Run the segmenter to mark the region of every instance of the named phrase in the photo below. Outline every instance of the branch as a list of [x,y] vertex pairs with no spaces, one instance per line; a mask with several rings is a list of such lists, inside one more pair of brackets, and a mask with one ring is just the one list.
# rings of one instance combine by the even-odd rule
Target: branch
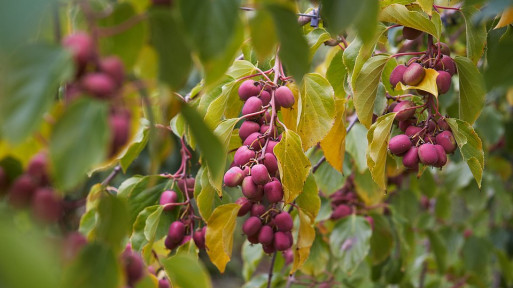
[[117,175],[121,170],[121,166],[119,164],[115,166],[113,170],[101,184],[102,188],[104,188],[109,185],[109,184]]
[[274,266],[277,254],[276,250],[273,254],[272,261],[271,259],[271,264],[269,269],[268,278],[267,288],[271,288],[271,284],[272,280]]

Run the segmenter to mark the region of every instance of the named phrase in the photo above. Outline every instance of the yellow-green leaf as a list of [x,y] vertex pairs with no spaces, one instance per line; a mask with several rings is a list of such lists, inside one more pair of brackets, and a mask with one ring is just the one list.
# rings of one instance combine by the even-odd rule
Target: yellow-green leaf
[[327,161],[337,170],[342,173],[345,151],[345,142],[346,130],[345,126],[344,121],[345,100],[336,100],[335,105],[336,113],[335,122],[332,128],[326,136],[320,143],[321,147],[323,151]]
[[286,203],[290,203],[302,192],[304,184],[311,168],[311,163],[302,150],[302,144],[299,135],[287,128],[283,133],[282,139],[274,148],[274,152],[278,161],[279,171],[284,191],[284,198]]
[[423,11],[427,13],[430,17],[432,14],[432,10],[434,2],[434,0],[417,0],[417,2]]
[[235,229],[237,214],[240,208],[238,204],[233,203],[219,206],[216,208],[210,217],[207,222],[206,241],[207,252],[213,264],[218,268],[221,273],[224,273],[226,265],[230,260],[233,246],[233,234]]
[[507,8],[509,9],[504,10],[499,21],[495,27],[493,28],[496,29],[501,28],[513,23],[513,7]]
[[386,193],[385,193],[384,189],[380,188],[373,180],[369,170],[365,170],[364,174],[360,173],[355,173],[355,189],[358,195],[363,201],[365,205],[370,206],[375,205],[381,202]]
[[311,218],[305,213],[298,209],[299,220],[300,220],[297,242],[296,246],[294,250],[294,261],[291,273],[293,273],[302,266],[307,259],[310,253],[310,249],[315,239],[315,230],[313,226],[314,222],[314,218]]
[[472,6],[466,6],[466,5],[460,8],[465,20],[466,29],[466,45],[467,57],[472,60],[474,64],[477,64],[484,52],[484,49],[486,45],[487,37],[486,23],[482,21],[476,24],[475,21],[472,21],[474,15],[480,12],[480,10]]
[[216,189],[211,185],[206,168],[201,168],[198,172],[197,177],[201,182],[201,189],[199,193],[196,198],[196,202],[198,207],[198,211],[203,219],[206,220],[211,216],[213,209],[213,205],[215,198],[216,193]]
[[393,4],[388,6],[381,11],[380,17],[380,21],[394,23],[409,27],[426,32],[430,34],[439,39],[441,34],[441,28],[442,26],[440,17],[438,13],[434,13],[431,20],[424,14],[420,12],[414,11],[410,11],[403,5],[397,4]]
[[381,189],[386,189],[386,182],[385,167],[387,155],[387,148],[392,126],[396,113],[390,113],[379,117],[375,123],[371,127],[368,132],[367,137],[369,145],[367,151],[367,164],[371,173],[372,178]]
[[357,77],[353,88],[354,92],[354,105],[360,122],[368,128],[372,125],[372,119],[374,103],[377,93],[378,87],[384,67],[390,58],[384,55],[379,56],[375,56],[369,59],[363,66]]
[[334,99],[334,92],[329,82],[324,77],[319,74],[313,73],[308,73],[303,79],[300,91],[300,103],[298,103],[299,108],[298,112],[300,116],[298,127],[298,133],[301,137],[304,151],[315,145],[323,139],[329,132],[333,124],[335,114]]
[[310,173],[305,183],[303,191],[296,199],[296,204],[303,212],[307,214],[310,218],[315,219],[321,207],[321,201],[318,193],[319,191],[315,178],[312,173]]
[[264,60],[271,55],[274,50],[275,46],[277,42],[277,37],[273,19],[269,12],[265,10],[257,10],[254,16],[249,19],[249,28],[251,39],[252,46],[256,54],[260,60]]
[[464,121],[457,119],[451,118],[446,120],[450,126],[463,158],[467,163],[479,187],[481,187],[482,176],[484,167],[484,154],[481,140],[470,124]]
[[459,118],[471,124],[475,122],[479,116],[484,106],[486,93],[483,77],[474,63],[468,58],[460,56],[456,56],[454,60],[457,66],[459,78],[460,99],[459,104]]
[[429,69],[425,69],[426,73],[424,78],[419,84],[414,86],[405,85],[402,83],[400,81],[396,87],[402,90],[415,89],[425,91],[432,94],[436,97],[438,97],[438,90],[436,82],[436,79],[438,75],[438,73],[435,69],[427,68]]

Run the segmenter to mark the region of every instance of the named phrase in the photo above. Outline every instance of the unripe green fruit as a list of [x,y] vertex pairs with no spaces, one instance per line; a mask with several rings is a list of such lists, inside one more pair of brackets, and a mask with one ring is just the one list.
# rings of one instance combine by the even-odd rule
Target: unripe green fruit
[[294,96],[291,90],[286,86],[281,86],[275,90],[275,99],[276,103],[282,107],[286,108],[290,108],[294,105],[295,101]]
[[254,165],[251,169],[251,174],[253,182],[257,185],[263,185],[269,182],[270,181],[270,177],[266,167],[262,164],[256,164],[258,165]]
[[353,210],[351,206],[345,205],[342,204],[342,205],[337,206],[333,211],[331,215],[331,219],[333,220],[337,220],[348,216],[352,214],[353,212]]
[[390,80],[390,84],[392,85],[392,88],[395,88],[398,83],[402,81],[405,70],[406,72],[407,66],[403,65],[399,65],[395,67],[391,73],[389,80]]
[[169,211],[173,210],[176,207],[172,206],[167,206],[167,207],[164,205],[170,204],[177,203],[178,199],[178,196],[176,192],[171,190],[166,190],[161,194],[159,204],[163,206],[164,206],[164,210]]
[[268,92],[264,90],[262,91],[261,92],[259,98],[261,99],[263,107],[269,104],[271,100],[271,94]]
[[260,230],[262,226],[261,220],[257,217],[254,216],[250,217],[244,222],[242,229],[244,234],[248,236],[250,236],[257,235]]
[[260,92],[261,88],[258,82],[252,81],[254,80],[245,80],[240,86],[238,90],[238,93],[241,100],[244,101],[248,100],[249,98],[253,96],[257,96]]
[[442,168],[447,162],[447,156],[445,151],[443,147],[442,146],[437,144],[438,145],[434,145],[436,149],[438,157],[438,160],[437,163],[433,166]]
[[457,144],[453,135],[450,131],[443,131],[436,136],[436,143],[442,146],[448,155],[452,153],[456,150],[457,146]]
[[287,231],[291,231],[293,227],[293,220],[290,214],[286,212],[281,212],[281,213],[275,216],[274,219],[274,223],[278,231],[287,232]]
[[245,177],[242,183],[242,192],[244,196],[253,201],[261,201],[263,197],[263,187],[255,184],[253,180],[252,181],[252,176],[248,176],[246,177]]
[[407,27],[405,26],[402,31],[402,34],[404,38],[410,40],[414,40],[420,36],[423,32],[419,30],[409,27]]
[[395,117],[395,119],[399,121],[403,121],[407,120],[411,118],[415,115],[415,110],[417,109],[413,109],[414,105],[411,101],[402,101],[397,104],[394,108],[393,112],[397,113]]
[[251,159],[255,157],[255,151],[250,150],[247,146],[240,146],[234,155],[234,164],[238,166],[242,166],[249,162]]
[[418,154],[420,162],[425,165],[429,165],[431,166],[435,165],[438,161],[438,153],[435,147],[435,145],[428,143],[419,146],[418,150]]
[[50,223],[55,222],[59,219],[62,213],[62,207],[60,199],[59,199],[51,188],[40,188],[36,190],[32,199],[32,211],[36,219],[46,223]]
[[168,237],[171,242],[176,244],[181,243],[183,239],[185,234],[185,225],[180,221],[174,221],[170,226],[168,233]]
[[282,184],[277,180],[274,180],[264,185],[264,194],[267,200],[271,203],[276,203],[282,200],[284,195],[283,190]]
[[412,169],[414,170],[418,168],[419,159],[418,152],[418,148],[416,147],[411,147],[406,153],[403,157],[402,161],[404,166],[407,168]]
[[124,70],[124,66],[121,60],[116,56],[112,56],[101,59],[99,65],[100,70],[106,74],[112,79],[113,79],[117,87],[121,86],[123,83],[125,76]]
[[425,69],[420,64],[416,63],[411,63],[404,72],[403,77],[403,81],[406,85],[415,86],[420,83],[421,83],[425,76]]
[[116,84],[110,76],[105,73],[99,72],[91,73],[84,76],[80,82],[81,86],[86,92],[92,96],[102,99],[106,99],[113,98],[116,90]]
[[[262,110],[262,102],[258,97],[254,96],[252,96],[247,100],[242,109],[242,115],[246,115],[250,114],[255,113]],[[256,116],[252,118],[257,118],[257,116]]]
[[243,170],[238,167],[239,166],[234,166],[229,169],[225,174],[223,180],[224,180],[224,184],[229,187],[235,187],[241,184],[244,178],[243,174]]
[[390,139],[388,147],[391,153],[397,155],[401,155],[406,152],[411,148],[412,144],[408,136],[404,134],[400,134],[400,135],[395,136]]
[[250,215],[253,216],[259,217],[265,213],[266,211],[266,209],[264,205],[260,204],[253,204]]
[[293,245],[292,244],[289,237],[286,233],[282,232],[279,231],[274,234],[274,241],[273,239],[274,248],[279,251],[284,251],[291,247]]
[[241,206],[241,207],[238,212],[238,215],[236,216],[240,217],[246,215],[251,209],[253,204],[248,199],[244,197],[241,197],[237,199],[235,203]]
[[255,132],[251,134],[244,140],[243,144],[246,146],[248,146],[254,150],[260,150],[265,144],[265,140],[259,132]]
[[259,232],[258,241],[264,245],[270,245],[273,243],[274,237],[274,233],[273,229],[269,226],[268,225],[264,225],[260,230]]
[[437,85],[438,91],[440,94],[444,94],[448,92],[450,88],[451,84],[451,77],[452,77],[450,73],[445,71],[438,71],[439,74],[438,75],[436,79],[436,83]]

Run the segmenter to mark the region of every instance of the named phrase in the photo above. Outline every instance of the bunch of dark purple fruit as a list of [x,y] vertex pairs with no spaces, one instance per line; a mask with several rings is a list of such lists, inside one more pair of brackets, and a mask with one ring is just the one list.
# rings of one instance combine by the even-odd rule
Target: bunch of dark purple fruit
[[277,86],[273,84],[257,82],[252,80],[245,80],[238,89],[240,99],[245,102],[241,112],[245,119],[239,130],[239,135],[244,144],[235,153],[232,167],[224,174],[224,184],[229,187],[241,186],[244,197],[239,198],[236,202],[241,206],[238,216],[243,216],[250,212],[251,216],[244,224],[243,231],[247,236],[249,241],[254,244],[261,243],[265,252],[270,253],[277,251],[283,251],[291,247],[293,243],[292,230],[292,218],[289,213],[280,210],[279,203],[283,201],[283,188],[279,178],[278,163],[273,149],[282,138],[275,124],[276,110],[282,108],[291,108],[295,101],[292,91],[286,86]]
[[11,182],[4,169],[0,167],[0,192],[7,191],[7,198],[9,202],[14,208],[21,209],[30,207],[32,213],[35,219],[44,223],[55,223],[61,218],[63,211],[63,200],[50,185],[50,180],[48,172],[48,163],[46,154],[41,152],[32,157],[27,167],[26,171]]

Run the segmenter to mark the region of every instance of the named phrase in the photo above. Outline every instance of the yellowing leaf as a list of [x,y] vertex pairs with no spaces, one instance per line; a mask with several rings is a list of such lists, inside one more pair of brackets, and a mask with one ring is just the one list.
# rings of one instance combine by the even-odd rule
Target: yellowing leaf
[[224,273],[226,265],[230,260],[233,246],[233,234],[235,229],[237,214],[240,208],[238,204],[233,203],[219,206],[216,208],[210,217],[207,222],[206,241],[206,249],[212,263],[218,268],[221,273]]
[[424,12],[430,16],[432,15],[432,10],[434,2],[434,0],[417,0],[417,2]]
[[509,9],[504,10],[499,21],[495,27],[493,28],[496,29],[501,28],[513,23],[513,7],[507,8]]
[[385,191],[376,184],[373,180],[369,170],[365,170],[365,173],[361,174],[362,173],[355,173],[355,189],[359,197],[362,199],[366,206],[371,206],[380,203],[385,195]]
[[441,30],[442,25],[440,17],[438,13],[433,13],[431,20],[424,14],[420,12],[414,11],[410,11],[403,5],[397,4],[393,4],[388,6],[381,11],[379,19],[380,21],[394,23],[413,28],[419,30],[423,31],[432,35],[438,39],[440,38]]
[[467,163],[479,187],[481,187],[482,175],[484,167],[484,154],[481,140],[470,124],[464,121],[457,119],[451,118],[446,120],[450,126],[463,158]]
[[392,126],[396,113],[390,113],[379,117],[375,123],[371,127],[368,132],[367,137],[369,145],[367,151],[367,164],[371,173],[372,178],[381,189],[386,189],[385,165],[386,163],[388,142]]
[[336,109],[336,113],[335,122],[331,129],[324,139],[322,140],[320,144],[325,156],[327,161],[337,170],[342,173],[345,151],[345,142],[346,130],[345,126],[344,121],[345,100],[335,100]]
[[404,85],[403,83],[399,82],[397,86],[400,90],[416,89],[428,92],[428,93],[432,94],[436,97],[438,97],[438,91],[436,83],[436,79],[438,75],[438,73],[435,69],[427,68],[429,69],[425,69],[426,73],[424,78],[418,85],[414,86]]
[[274,148],[274,152],[278,161],[279,171],[284,191],[284,198],[286,203],[290,203],[302,192],[304,184],[311,168],[311,163],[302,150],[301,140],[298,134],[287,128],[283,133],[282,139]]
[[354,91],[354,106],[360,122],[368,128],[371,126],[372,122],[373,109],[381,76],[387,62],[390,58],[384,55],[379,55],[371,58],[364,64],[355,81],[353,89]]
[[299,219],[300,221],[297,242],[296,246],[294,250],[294,261],[291,273],[293,273],[302,266],[307,259],[310,253],[310,249],[315,239],[315,229],[313,228],[314,220],[306,214],[300,210],[298,210]]
[[334,99],[334,92],[329,82],[324,77],[319,74],[313,73],[308,73],[303,79],[300,91],[299,110],[298,112],[300,116],[297,132],[301,137],[304,151],[315,145],[325,137],[331,128],[333,124],[335,114]]
[[321,201],[318,192],[319,190],[315,178],[312,173],[310,173],[305,183],[302,193],[298,196],[296,200],[296,204],[303,212],[307,214],[310,218],[315,219],[321,207]]

